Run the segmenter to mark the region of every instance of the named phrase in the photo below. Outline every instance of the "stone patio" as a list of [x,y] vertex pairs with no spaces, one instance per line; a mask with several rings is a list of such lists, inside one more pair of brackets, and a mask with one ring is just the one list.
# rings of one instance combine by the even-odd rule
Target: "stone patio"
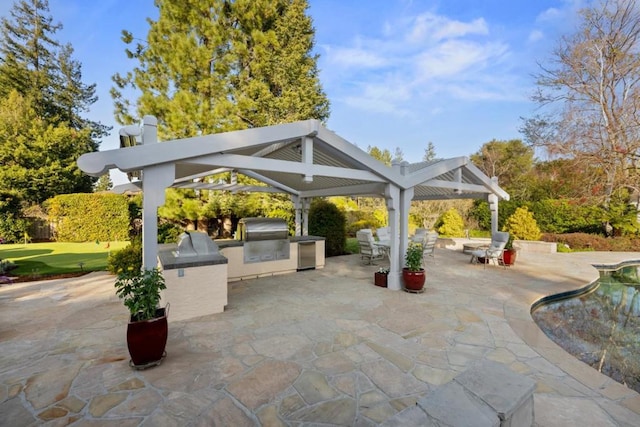
[[547,338],[532,321],[529,311],[531,304],[542,296],[580,287],[594,280],[598,273],[589,265],[640,258],[636,253],[519,254],[517,264],[511,268],[469,265],[469,256],[458,251],[437,248],[435,257],[428,260],[426,292],[419,294],[392,291],[372,285],[377,266],[362,266],[357,255],[329,258],[324,269],[231,283],[226,312],[187,321],[170,321],[168,355],[161,366],[142,372],[129,369],[125,338],[127,311],[113,292],[114,277],[98,272],[76,279],[4,285],[0,287],[0,425],[149,426],[219,425],[223,426],[414,425],[416,401],[455,376],[485,360],[495,361],[537,382],[534,397],[535,424],[541,426],[640,426],[640,395],[573,358]]

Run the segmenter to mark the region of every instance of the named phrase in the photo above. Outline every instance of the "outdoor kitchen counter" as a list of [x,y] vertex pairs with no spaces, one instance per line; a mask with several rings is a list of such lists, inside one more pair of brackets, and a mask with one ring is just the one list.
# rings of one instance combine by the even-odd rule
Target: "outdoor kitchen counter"
[[315,242],[315,268],[323,268],[325,264],[325,238],[316,236],[292,236],[288,238],[290,243],[289,254],[289,258],[285,259],[279,259],[261,262],[244,263],[244,241],[232,240],[214,240],[221,252],[228,260],[228,265],[227,272],[229,281],[233,281],[294,272],[298,271],[298,243],[307,242]]
[[[218,248],[222,249],[230,247],[238,247],[244,245],[244,241],[242,241],[231,239],[216,239],[215,242]],[[324,241],[326,237],[314,236],[290,236],[288,238],[291,243],[297,242],[308,241]]]
[[158,256],[158,263],[165,279],[166,289],[161,292],[161,305],[170,304],[170,310],[169,321],[180,321],[202,316],[223,312],[228,302],[227,267],[228,259],[219,253],[179,256],[177,244],[160,245]]
[[225,264],[229,261],[222,255],[220,254],[214,254],[196,255],[180,257],[176,256],[177,252],[177,244],[165,244],[160,246],[158,253],[158,260],[164,270],[202,266],[206,265]]

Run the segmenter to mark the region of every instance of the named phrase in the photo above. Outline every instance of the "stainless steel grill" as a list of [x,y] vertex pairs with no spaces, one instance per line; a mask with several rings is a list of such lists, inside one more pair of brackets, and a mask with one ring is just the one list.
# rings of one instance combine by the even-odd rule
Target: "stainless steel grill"
[[247,242],[256,241],[287,239],[288,235],[288,227],[286,221],[279,218],[244,218],[239,221],[238,228],[239,239]]
[[237,237],[244,242],[244,262],[249,263],[271,261],[290,258],[290,245],[288,237],[288,227],[285,220],[277,218],[244,218],[239,221],[237,233]]

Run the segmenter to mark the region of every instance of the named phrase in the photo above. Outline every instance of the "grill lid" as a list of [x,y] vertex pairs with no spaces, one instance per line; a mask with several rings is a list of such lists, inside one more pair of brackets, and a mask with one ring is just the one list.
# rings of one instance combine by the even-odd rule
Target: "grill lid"
[[213,254],[218,254],[219,252],[218,247],[206,233],[200,232],[185,232],[179,235],[177,256],[181,257],[186,256],[208,255]]
[[288,226],[286,220],[279,218],[261,218],[255,217],[253,218],[244,218],[239,221],[238,226],[239,236],[240,240],[249,241],[287,239],[288,235]]

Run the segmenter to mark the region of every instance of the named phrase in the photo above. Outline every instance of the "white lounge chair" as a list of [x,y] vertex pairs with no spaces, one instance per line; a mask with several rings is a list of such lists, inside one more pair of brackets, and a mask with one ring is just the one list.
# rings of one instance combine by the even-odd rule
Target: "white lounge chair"
[[390,232],[389,227],[382,227],[376,229],[376,234],[378,238],[379,241],[388,242],[391,240]]
[[428,232],[428,230],[424,228],[417,228],[413,236],[411,236],[411,241],[417,243],[423,243],[426,235]]
[[373,235],[369,229],[365,229],[363,230],[357,231],[356,235],[360,250],[361,259],[366,259],[368,262],[368,264],[372,264],[376,260],[383,259],[387,254],[384,246],[377,245],[373,239]]
[[497,232],[493,233],[490,245],[486,248],[481,248],[471,251],[471,258],[470,262],[478,262],[481,257],[484,261],[483,263],[485,267],[492,260],[498,266],[501,262],[504,266],[503,257],[503,251],[509,239],[509,232]]
[[422,242],[423,248],[423,265],[426,261],[426,256],[435,257],[435,248],[437,241],[438,237],[438,233],[434,232],[429,232],[424,235],[423,244]]

